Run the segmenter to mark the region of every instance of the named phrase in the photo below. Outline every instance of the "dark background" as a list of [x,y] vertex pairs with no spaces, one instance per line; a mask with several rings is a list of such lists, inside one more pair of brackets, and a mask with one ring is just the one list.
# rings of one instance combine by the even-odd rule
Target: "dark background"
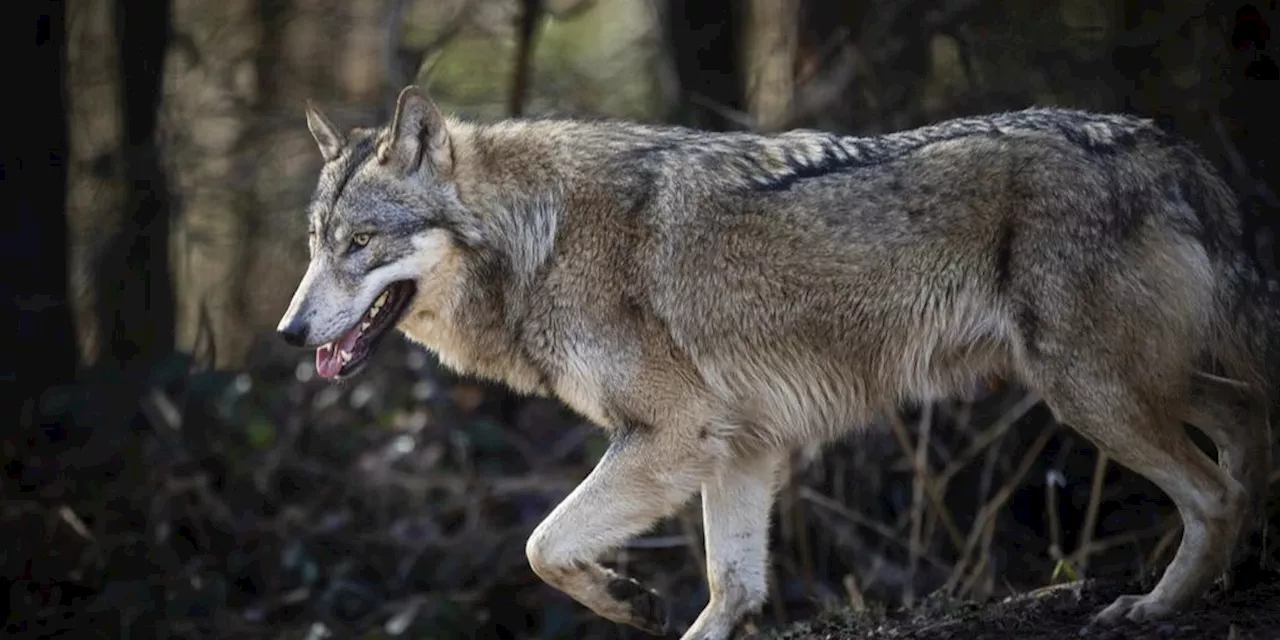
[[[366,375],[339,387],[314,379],[311,355],[283,349],[270,334],[306,264],[303,210],[320,162],[302,118],[302,102],[312,98],[345,127],[386,119],[400,86],[418,81],[449,111],[481,120],[522,114],[603,115],[721,129],[814,127],[856,134],[887,132],[954,116],[1045,104],[1128,112],[1155,119],[1197,142],[1249,204],[1255,254],[1275,271],[1279,157],[1275,2],[928,0],[366,0],[79,0],[31,0],[4,5],[8,124],[0,145],[7,325],[15,336],[3,362],[4,401],[12,416],[0,433],[6,476],[0,495],[0,575],[9,594],[8,634],[33,637],[68,629],[111,637],[642,637],[594,616],[534,578],[523,556],[523,541],[539,519],[583,477],[603,448],[602,435],[552,401],[526,399],[440,371],[430,354],[391,339]],[[930,592],[979,599],[1078,577],[1125,576],[1168,562],[1178,540],[1177,517],[1158,490],[1107,461],[1019,389],[994,381],[973,399],[912,408],[823,449],[797,452],[776,512],[767,626],[803,619],[826,607],[859,602],[913,605]],[[690,622],[706,600],[697,503],[609,560],[670,596],[677,621]]]

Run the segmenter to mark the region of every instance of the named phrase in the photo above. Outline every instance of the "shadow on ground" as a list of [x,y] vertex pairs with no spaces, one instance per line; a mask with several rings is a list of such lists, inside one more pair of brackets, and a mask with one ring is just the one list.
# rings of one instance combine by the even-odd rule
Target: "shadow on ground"
[[883,640],[900,639],[923,640],[1059,640],[1063,639],[1116,640],[1271,640],[1280,639],[1280,572],[1271,571],[1253,580],[1251,585],[1227,594],[1216,588],[1197,607],[1173,619],[1146,623],[1127,623],[1111,628],[1087,627],[1089,619],[1120,594],[1146,592],[1151,581],[1112,582],[1090,581],[1055,586],[984,603],[929,601],[911,611],[855,611],[850,608],[825,612],[813,620],[764,636],[770,640]]

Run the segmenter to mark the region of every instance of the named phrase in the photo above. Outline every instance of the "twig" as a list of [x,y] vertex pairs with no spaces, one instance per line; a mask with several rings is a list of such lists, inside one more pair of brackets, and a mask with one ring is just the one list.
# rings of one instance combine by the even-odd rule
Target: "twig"
[[678,536],[682,541],[690,556],[694,565],[698,568],[699,576],[705,585],[709,579],[707,572],[707,561],[705,553],[705,541],[704,536],[700,535],[700,529],[695,519],[695,515],[690,509],[686,509],[681,513],[680,520],[681,528],[683,532],[683,536]]
[[1071,556],[1067,558],[1067,562],[1076,562],[1077,555],[1081,557],[1092,556],[1122,545],[1133,543],[1144,538],[1166,532],[1166,524],[1162,524],[1142,531],[1124,533],[1089,541],[1088,546],[1078,546]]
[[[409,4],[409,0],[392,0],[386,10],[384,26],[385,32],[381,45],[381,50],[386,78],[383,101],[386,105],[395,102],[389,98],[404,85],[408,83],[410,74],[406,72],[407,62],[401,52],[403,48],[404,19]],[[421,56],[416,60],[421,63]]]
[[985,430],[960,454],[938,474],[938,483],[939,491],[944,491],[953,477],[971,462],[981,452],[1001,437],[1031,409],[1040,402],[1039,396],[1032,392],[1026,392],[1021,399],[1008,409],[993,426]]
[[536,459],[536,464],[532,465],[535,470],[561,463],[564,458],[578,451],[583,442],[599,432],[593,427],[583,422],[578,422],[573,428],[568,430],[548,446],[544,443],[538,450],[544,453]]
[[597,4],[596,0],[578,0],[575,4],[564,7],[547,7],[547,11],[556,21],[569,21],[594,8]]
[[1095,463],[1089,501],[1081,531],[1081,538],[1077,545],[1077,549],[1072,555],[1072,566],[1077,568],[1079,574],[1083,577],[1086,573],[1089,560],[1089,549],[1096,529],[1096,525],[1101,499],[1102,488],[1107,468],[1109,457],[1105,452],[1099,451]]
[[[968,538],[964,551],[943,588],[944,592],[955,597],[957,588],[981,542],[986,536],[986,528],[993,526],[999,511],[1011,496],[1040,453],[1057,430],[1058,425],[1055,423],[1044,428],[1031,446],[1024,454],[1013,474],[992,499],[982,507]],[[976,565],[973,571],[977,572],[982,568]]]
[[690,92],[688,97],[691,102],[706,108],[745,130],[754,130],[756,123],[750,115],[742,111],[721,103],[695,92]]
[[1056,469],[1052,469],[1046,475],[1045,489],[1046,495],[1046,505],[1050,538],[1049,553],[1051,558],[1056,562],[1060,562],[1064,559],[1061,544],[1061,526],[1057,503],[1058,499],[1057,489],[1062,480],[1062,473]]
[[[842,29],[832,39],[838,47],[837,52],[832,61],[798,82],[794,98],[790,104],[785,119],[778,129],[789,129],[800,125],[807,119],[827,111],[836,101],[841,100],[858,74],[858,59],[851,44],[847,42],[848,34],[847,29]],[[819,58],[829,57],[827,53],[820,53]]]
[[977,582],[984,575],[991,575],[990,559],[992,544],[995,532],[995,522],[993,518],[983,530],[982,538],[979,545],[980,553],[978,561],[974,563],[974,570],[959,591],[960,597],[971,598]]
[[1253,387],[1246,382],[1239,380],[1213,374],[1204,371],[1194,370],[1191,375],[1207,381],[1234,388],[1243,391],[1252,391]]
[[182,422],[182,414],[178,407],[164,391],[158,388],[153,388],[141,399],[141,408],[151,424],[164,426],[173,431],[181,430]]
[[803,489],[803,485],[795,482],[795,470],[789,457],[784,460],[784,467],[779,473],[779,477],[787,480],[780,486],[777,495],[777,521],[778,539],[782,549],[793,549],[795,534],[794,530],[796,521],[792,516],[793,511],[797,508],[796,501],[798,490]]
[[[375,479],[370,480],[374,484],[391,484],[416,494],[423,494],[432,490],[443,490],[457,495],[482,493],[495,498],[515,494],[534,493],[564,497],[581,481],[570,477],[520,476],[481,476],[440,472],[427,474],[413,474],[390,470],[380,470]],[[291,461],[284,464],[291,466],[297,464]]]
[[680,535],[675,535],[640,537],[628,541],[624,546],[629,549],[637,550],[642,549],[663,549],[693,546],[697,546],[699,542],[698,536],[694,533],[687,532]]
[[1178,518],[1176,523],[1169,527],[1161,537],[1148,556],[1148,565],[1153,566],[1157,564],[1159,560],[1173,543],[1175,539],[1181,534],[1183,526],[1180,518]]
[[913,462],[914,474],[921,489],[926,493],[944,528],[947,532],[955,549],[961,549],[965,538],[955,523],[946,504],[938,479],[930,472],[927,455],[929,444],[929,426],[932,422],[931,418],[933,405],[927,405],[921,420],[921,441],[913,448],[910,443],[909,436],[902,422],[896,415],[889,421],[894,434],[905,454],[912,454],[914,449]]
[[[811,594],[817,594],[817,583],[813,558],[812,547],[806,517],[807,510],[800,507],[798,503],[792,502],[793,506],[791,515],[793,519],[793,532],[796,537],[796,542],[795,546],[801,571],[801,577],[807,592]],[[795,469],[795,460],[791,460],[787,467]],[[794,486],[794,475],[788,484]],[[788,494],[794,494],[793,490],[788,489]]]
[[775,563],[768,563],[769,578],[768,582],[770,594],[769,599],[771,603],[772,613],[775,624],[780,627],[786,623],[786,613],[785,604],[783,600],[777,568]]
[[[909,544],[897,532],[880,522],[871,519],[821,494],[809,487],[801,486],[797,491],[799,497],[836,514],[856,524],[866,528],[878,534],[885,540],[906,550]],[[947,569],[949,566],[929,553],[922,553],[921,558],[942,569]]]
[[865,599],[862,591],[858,583],[856,576],[852,570],[843,577],[842,583],[849,598],[850,606],[858,613],[864,613],[867,609]]
[[[404,46],[400,33],[404,14],[410,3],[406,0],[395,0],[396,4],[392,6],[388,13],[388,50],[386,60],[389,78],[388,87],[393,97],[399,90],[398,84],[412,82],[416,82],[418,76],[426,77],[430,75],[431,68],[439,59],[437,54],[455,37],[471,24],[472,18],[476,12],[471,2],[463,2],[456,5],[452,14],[433,39],[421,46],[413,47]],[[431,59],[435,61],[426,69],[422,68],[425,61]],[[394,105],[394,98],[383,102]]]
[[911,455],[915,472],[914,475],[910,525],[908,564],[908,578],[904,582],[903,605],[909,608],[914,606],[915,579],[922,542],[921,537],[925,507],[924,488],[929,479],[927,449],[932,419],[932,404],[926,404],[920,422],[920,435],[913,455],[905,426],[896,414],[890,420],[905,455]]
[[514,72],[508,106],[508,112],[511,117],[518,117],[523,115],[524,108],[532,71],[532,55],[536,31],[544,13],[543,0],[522,0],[521,4],[522,8],[516,23],[518,37]]
[[79,535],[86,540],[93,542],[95,538],[86,525],[69,506],[63,505],[58,508],[59,517],[65,522]]

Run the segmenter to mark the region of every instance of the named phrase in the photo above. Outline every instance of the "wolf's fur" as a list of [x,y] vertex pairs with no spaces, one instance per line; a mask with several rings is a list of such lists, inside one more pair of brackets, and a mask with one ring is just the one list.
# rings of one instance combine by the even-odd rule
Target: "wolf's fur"
[[[684,638],[724,638],[766,598],[767,535],[777,472],[788,448],[831,439],[907,402],[946,398],[988,374],[1018,380],[1041,395],[1058,418],[1088,436],[1116,460],[1153,481],[1177,503],[1186,528],[1175,558],[1150,594],[1123,597],[1099,614],[1099,621],[1157,618],[1190,605],[1229,564],[1231,549],[1265,491],[1270,458],[1267,412],[1280,375],[1279,293],[1246,255],[1237,198],[1192,145],[1137,118],[1047,108],[962,119],[891,135],[859,139],[806,130],[767,136],[609,122],[509,121],[483,125],[444,118],[421,90],[408,88],[389,127],[340,133],[314,109],[308,118],[326,160],[311,211],[312,264],[281,326],[308,326],[307,344],[320,344],[350,326],[388,281],[415,278],[419,293],[398,327],[457,371],[499,380],[522,392],[554,395],[612,433],[612,445],[597,467],[531,535],[526,551],[536,573],[604,617],[656,632],[668,625],[660,597],[595,563],[598,557],[676,510],[702,490],[711,601]],[[1218,465],[1195,448],[1179,422],[1200,427],[1219,447]],[[350,234],[363,228],[377,231],[363,258],[343,258]]]

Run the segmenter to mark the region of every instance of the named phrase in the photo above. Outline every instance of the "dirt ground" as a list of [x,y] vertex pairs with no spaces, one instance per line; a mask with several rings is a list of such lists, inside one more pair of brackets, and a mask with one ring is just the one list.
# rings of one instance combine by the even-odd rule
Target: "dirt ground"
[[979,639],[1058,640],[1062,639],[1117,640],[1280,640],[1280,573],[1270,572],[1251,580],[1251,585],[1226,594],[1216,588],[1194,609],[1173,619],[1141,624],[1130,623],[1107,629],[1086,626],[1091,617],[1120,594],[1145,592],[1151,582],[1087,582],[1056,586],[985,603],[947,603],[932,600],[910,611],[885,612],[843,610],[827,612],[810,622],[765,636],[771,640],[962,640]]

